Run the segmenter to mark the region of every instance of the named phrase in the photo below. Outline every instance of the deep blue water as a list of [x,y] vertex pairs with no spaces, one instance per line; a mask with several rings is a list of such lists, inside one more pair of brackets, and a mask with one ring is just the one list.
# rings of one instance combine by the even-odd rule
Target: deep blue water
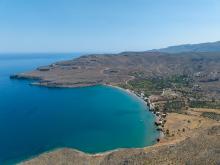
[[114,88],[102,86],[91,87],[70,89],[48,88],[29,85],[30,82],[25,80],[10,80],[9,75],[15,73],[26,71],[34,69],[38,66],[49,64],[56,61],[68,59],[75,57],[75,55],[55,55],[51,54],[37,55],[18,55],[0,55],[0,164],[9,164],[38,155],[43,152],[61,147],[71,147],[89,153],[96,153],[119,148],[142,147],[154,144],[158,133],[154,125],[154,117],[151,113],[147,111],[147,108],[141,100],[122,91]]

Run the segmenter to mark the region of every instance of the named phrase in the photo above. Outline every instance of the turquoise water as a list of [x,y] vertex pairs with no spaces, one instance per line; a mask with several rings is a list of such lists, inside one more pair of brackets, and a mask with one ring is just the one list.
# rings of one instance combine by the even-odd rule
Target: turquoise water
[[73,58],[69,55],[62,56],[58,54],[54,55],[48,55],[0,55],[0,164],[9,164],[26,159],[46,151],[61,147],[71,147],[89,153],[96,153],[119,148],[142,147],[154,144],[158,133],[154,125],[154,116],[148,110],[141,100],[133,96],[129,95],[125,92],[114,88],[102,86],[70,89],[48,88],[29,85],[30,81],[20,80],[10,80],[9,75],[15,73],[30,70],[42,65],[50,64],[52,62]]

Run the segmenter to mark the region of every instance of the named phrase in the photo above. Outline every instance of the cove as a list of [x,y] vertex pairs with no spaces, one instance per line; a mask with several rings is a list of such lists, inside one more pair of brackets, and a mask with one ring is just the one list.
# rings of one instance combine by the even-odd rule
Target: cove
[[0,164],[9,164],[21,161],[53,149],[67,147],[73,148],[88,153],[98,153],[121,148],[132,148],[149,146],[155,143],[158,133],[154,124],[155,117],[150,113],[142,100],[119,89],[105,86],[99,86],[79,88],[48,88],[29,85],[30,81],[18,80],[9,80],[10,74],[34,69],[38,66],[46,65],[56,61],[70,59],[70,56],[53,55],[49,55],[37,56],[26,55],[19,59],[19,55],[9,56],[0,56]]

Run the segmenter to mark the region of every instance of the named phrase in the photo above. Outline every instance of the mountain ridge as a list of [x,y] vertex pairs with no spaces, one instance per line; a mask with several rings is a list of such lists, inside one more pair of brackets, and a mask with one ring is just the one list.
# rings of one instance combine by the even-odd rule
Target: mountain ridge
[[217,42],[210,42],[195,44],[185,44],[181,45],[171,46],[165,48],[157,49],[149,50],[153,52],[155,51],[157,52],[170,53],[179,53],[196,52],[220,52],[220,41],[215,41]]

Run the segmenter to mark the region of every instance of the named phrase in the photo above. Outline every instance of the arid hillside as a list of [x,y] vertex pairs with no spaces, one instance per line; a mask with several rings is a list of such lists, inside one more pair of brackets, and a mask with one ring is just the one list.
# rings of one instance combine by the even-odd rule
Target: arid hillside
[[132,80],[149,80],[156,79],[158,80],[175,76],[184,76],[190,80],[192,86],[200,93],[207,93],[212,97],[220,98],[220,53],[189,53],[169,54],[150,52],[125,52],[120,54],[96,55],[90,55],[67,61],[58,62],[50,65],[37,68],[35,71],[27,72],[12,76],[12,78],[31,78],[38,79],[35,84],[52,87],[71,87],[88,86],[100,84],[110,84],[114,85],[125,84]]

